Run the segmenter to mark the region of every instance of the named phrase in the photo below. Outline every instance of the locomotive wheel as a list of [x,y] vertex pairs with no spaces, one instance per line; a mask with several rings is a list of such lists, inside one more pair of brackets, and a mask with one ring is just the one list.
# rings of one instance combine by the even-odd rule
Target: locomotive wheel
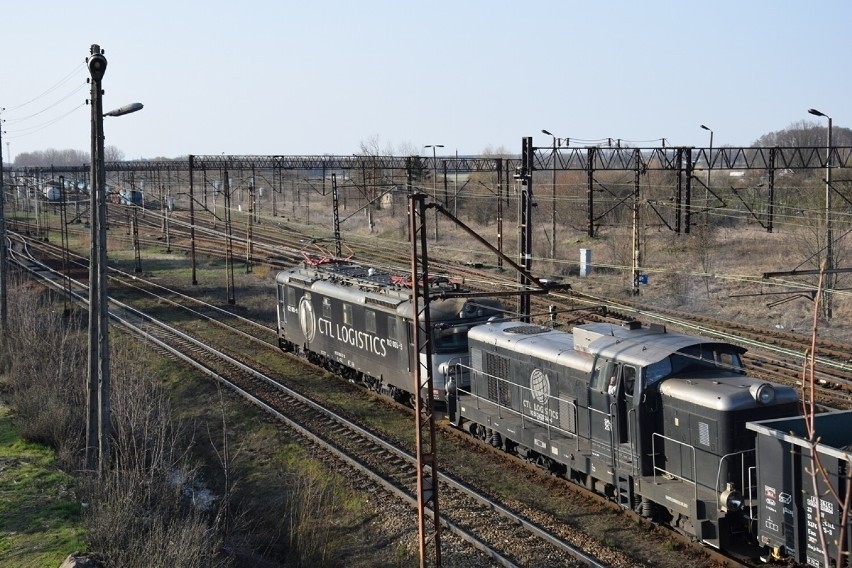
[[486,432],[484,427],[479,424],[472,422],[468,422],[466,425],[469,433],[475,438],[484,441],[486,437]]

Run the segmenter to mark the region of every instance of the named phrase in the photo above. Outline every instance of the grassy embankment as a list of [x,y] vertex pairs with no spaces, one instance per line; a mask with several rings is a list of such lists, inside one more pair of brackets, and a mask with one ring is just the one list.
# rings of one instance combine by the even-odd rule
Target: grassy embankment
[[0,565],[7,567],[32,567],[59,566],[65,557],[73,551],[83,549],[83,522],[79,503],[75,498],[72,478],[55,467],[54,453],[51,449],[22,440],[15,429],[8,408],[0,406]]

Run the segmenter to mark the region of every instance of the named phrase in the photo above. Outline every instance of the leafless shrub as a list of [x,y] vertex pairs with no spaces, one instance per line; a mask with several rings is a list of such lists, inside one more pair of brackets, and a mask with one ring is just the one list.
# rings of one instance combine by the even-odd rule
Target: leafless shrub
[[702,279],[706,292],[709,296],[711,292],[712,273],[714,269],[714,256],[716,245],[716,228],[705,220],[705,222],[699,223],[692,228],[689,242],[696,262],[695,263],[702,273]]
[[93,496],[86,520],[87,538],[90,548],[101,552],[112,566],[133,567],[180,567],[229,566],[229,559],[216,555],[221,543],[205,515],[189,507],[181,484],[163,475],[164,471],[124,472],[114,469],[104,479],[92,482],[90,489]]
[[310,472],[303,463],[297,470],[289,470],[280,474],[277,478],[264,480],[266,484],[272,483],[278,486],[275,491],[270,491],[267,484],[263,490],[274,497],[257,506],[253,511],[251,539],[255,542],[246,544],[262,551],[267,558],[279,560],[296,567],[328,566],[340,564],[342,560],[337,553],[344,548],[336,537],[334,519],[343,508],[332,484],[324,474]]
[[224,534],[229,535],[236,527],[234,507],[234,493],[239,484],[239,457],[243,448],[242,442],[235,448],[232,442],[225,409],[225,403],[221,385],[217,384],[217,391],[219,398],[219,408],[221,416],[221,441],[216,441],[209,425],[207,431],[213,451],[217,459],[222,476],[222,482],[221,486],[222,496],[217,518],[217,524],[221,526]]
[[322,566],[339,564],[341,559],[337,554],[341,548],[335,539],[333,520],[341,507],[333,485],[324,473],[313,469],[310,462],[299,460],[298,467],[278,469],[275,475],[261,479],[251,479],[245,476],[243,453],[245,440],[237,436],[228,424],[224,393],[218,389],[221,425],[209,424],[207,434],[218,462],[215,474],[222,477],[217,484],[221,497],[215,523],[226,537],[231,548],[242,558],[258,556],[292,566]]
[[[822,263],[820,270],[816,300],[814,305],[811,332],[811,343],[802,368],[801,398],[810,456],[810,465],[805,469],[810,471],[812,494],[822,500],[824,495],[829,502],[835,502],[838,508],[839,536],[831,541],[826,540],[828,531],[823,525],[828,522],[822,514],[816,515],[814,528],[819,537],[819,546],[822,551],[823,566],[848,566],[848,542],[846,536],[852,504],[852,498],[848,492],[841,493],[838,489],[841,484],[847,486],[852,480],[852,475],[848,468],[850,461],[847,454],[847,473],[832,474],[821,460],[821,452],[816,448],[821,439],[816,429],[817,399],[816,395],[817,349],[817,338],[819,334],[819,315],[821,311],[820,300],[825,277],[826,264]],[[820,484],[826,490],[820,492]]]
[[22,435],[29,440],[46,444],[56,449],[66,465],[72,464],[68,461],[78,454],[83,443],[85,402],[85,384],[83,374],[86,368],[86,350],[77,320],[63,318],[62,312],[51,302],[48,294],[35,288],[19,284],[11,288],[9,296],[14,299],[9,305],[9,332],[3,340],[9,356],[9,402],[15,409],[16,423]]
[[192,506],[192,488],[197,472],[186,456],[190,443],[183,436],[183,429],[174,417],[167,396],[145,358],[145,351],[141,346],[125,342],[115,347],[113,361],[122,363],[113,365],[111,397],[112,413],[112,461],[110,471],[100,480],[91,480],[86,492],[91,502],[87,522],[87,533],[90,547],[103,553],[112,565],[132,567],[163,566],[225,566],[230,562],[217,554],[221,544],[218,528],[206,513]]
[[291,558],[300,567],[327,565],[333,564],[334,552],[331,546],[330,532],[332,524],[328,521],[334,518],[339,505],[328,481],[319,476],[290,476],[287,484],[285,521],[288,529]]
[[163,470],[172,471],[180,465],[186,452],[186,443],[180,444],[181,428],[174,418],[169,401],[159,382],[153,374],[143,348],[138,344],[124,342],[114,346],[112,357],[122,363],[112,366],[111,389],[112,459],[114,468],[120,471],[135,472]]
[[629,271],[628,267],[632,266],[633,245],[632,241],[632,237],[627,231],[611,231],[606,238],[599,241],[603,248],[607,251],[609,258],[609,263],[614,268],[623,267],[622,271],[629,276]]

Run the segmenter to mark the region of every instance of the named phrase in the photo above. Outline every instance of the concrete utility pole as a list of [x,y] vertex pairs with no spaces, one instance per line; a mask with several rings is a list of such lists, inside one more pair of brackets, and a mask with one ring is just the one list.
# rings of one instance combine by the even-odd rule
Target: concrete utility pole
[[254,167],[252,167],[252,176],[249,182],[249,198],[247,224],[246,235],[246,254],[245,273],[252,273],[253,238],[253,227],[255,211],[255,204],[256,194],[254,182]]
[[[7,272],[6,232],[5,227],[5,189],[3,177],[2,134],[3,134],[2,125],[3,120],[0,118],[0,329],[5,337],[8,330]],[[1,108],[0,111],[6,110]]]
[[818,110],[812,108],[807,110],[811,115],[828,118],[825,171],[825,225],[826,229],[825,262],[826,285],[823,291],[823,312],[826,319],[831,319],[833,315],[832,305],[833,271],[834,267],[833,254],[833,237],[831,211],[832,207],[831,170],[832,124],[832,118]]
[[[428,145],[425,145],[424,148],[431,148],[433,152],[433,196],[432,194],[433,201],[438,202],[437,197],[437,185],[436,187],[437,170],[436,149],[445,147],[443,144],[432,144]],[[434,233],[435,241],[437,242],[439,238],[438,219],[438,212],[436,208],[435,215],[435,224]]]
[[191,271],[191,281],[192,285],[197,285],[196,253],[195,232],[195,210],[194,205],[195,201],[194,188],[194,177],[193,173],[194,155],[189,155],[189,193],[190,227],[190,255],[192,268]]
[[706,177],[705,192],[704,215],[705,227],[707,224],[707,220],[709,209],[709,196],[711,181],[712,153],[713,149],[713,137],[714,133],[712,129],[701,123],[700,128],[710,132],[709,149],[707,156],[707,166]]
[[235,305],[234,276],[233,267],[233,241],[231,219],[231,184],[228,170],[225,169],[222,184],[225,199],[224,208],[226,235],[226,276],[227,300],[230,305]]
[[551,240],[550,255],[551,259],[555,259],[556,253],[556,168],[557,144],[559,139],[545,128],[541,132],[552,137],[552,152],[551,156],[552,162],[552,178],[551,182],[552,196],[551,227]]
[[91,45],[91,55],[87,61],[91,77],[91,161],[90,177],[92,184],[90,211],[91,219],[91,230],[89,280],[89,356],[87,392],[88,408],[86,458],[89,469],[98,471],[100,477],[106,472],[109,453],[109,391],[108,298],[106,286],[106,235],[104,221],[106,212],[102,91],[101,84],[107,65],[107,61],[98,45]]
[[119,116],[141,110],[142,103],[133,103],[107,113],[103,113],[101,82],[107,66],[107,61],[99,45],[93,44],[87,62],[91,77],[91,157],[90,177],[92,181],[91,204],[91,234],[89,278],[89,350],[87,396],[86,459],[89,469],[97,469],[99,476],[105,475],[109,462],[110,398],[110,364],[108,334],[109,318],[106,264],[106,185],[103,120],[105,116]]

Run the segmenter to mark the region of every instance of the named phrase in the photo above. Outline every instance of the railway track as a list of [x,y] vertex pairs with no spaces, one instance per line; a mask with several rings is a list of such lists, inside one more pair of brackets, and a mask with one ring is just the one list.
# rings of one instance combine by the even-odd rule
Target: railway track
[[[370,484],[412,506],[416,506],[416,459],[407,451],[347,419],[332,409],[289,388],[265,373],[216,348],[125,304],[110,300],[111,319],[125,329],[145,339],[170,356],[179,359],[212,377],[279,420],[311,447],[335,470],[345,467],[357,473],[361,490],[373,491]],[[609,560],[598,560],[556,533],[566,528],[555,522],[551,528],[542,527],[455,478],[441,472],[441,521],[451,534],[475,547],[497,566],[524,566],[533,563],[539,566],[610,566],[614,557],[623,565],[631,565],[616,552],[601,547]],[[15,261],[43,280],[49,281],[54,288],[64,289],[63,275],[32,258],[25,258],[22,250],[14,253]],[[86,286],[74,280],[71,293],[78,302],[85,302]],[[591,544],[581,535],[574,534],[573,540],[583,542],[588,549]],[[527,536],[519,539],[519,530]]]
[[[783,384],[801,386],[803,361],[810,348],[810,339],[794,333],[758,328],[740,323],[661,309],[623,300],[617,302],[574,292],[569,294],[551,293],[544,299],[533,297],[533,305],[543,324],[551,313],[559,314],[566,322],[599,321],[618,322],[634,318],[666,324],[688,332],[717,337],[743,346],[750,350],[745,359],[756,375]],[[850,357],[852,346],[843,343],[817,338],[814,376],[820,403],[838,408],[849,408],[852,404],[852,363]],[[286,265],[301,261],[304,250],[315,240],[312,236],[302,232],[281,231],[275,222],[258,225],[256,244],[258,255],[247,262],[258,263],[270,262]],[[436,272],[445,273],[481,288],[496,289],[518,288],[514,278],[479,268],[436,260],[433,264]],[[205,244],[197,249],[198,253],[215,257],[223,255],[222,248],[224,233],[203,222],[198,225],[198,235],[207,235],[196,242]],[[403,266],[407,259],[405,251],[376,251],[374,246],[372,250],[360,249],[367,258],[379,256],[386,266]],[[189,225],[177,217],[173,222],[176,249],[188,246]],[[147,215],[147,230],[154,231],[161,230],[156,215]],[[246,246],[246,240],[235,237],[235,247]],[[146,243],[163,246],[159,239],[149,238]],[[77,266],[83,266],[87,259],[77,256]],[[123,281],[127,285],[133,285],[127,276]],[[57,246],[52,254],[59,255],[61,251]]]
[[[691,333],[717,337],[749,348],[744,360],[756,376],[772,381],[799,387],[803,384],[803,367],[811,348],[810,337],[779,330],[771,330],[696,314],[689,314],[644,305],[640,302],[625,300],[616,301],[573,292],[569,294],[551,293],[545,298],[533,297],[532,305],[540,323],[546,323],[552,312],[555,323],[569,324],[573,321],[621,321],[629,319],[660,323]],[[317,237],[279,219],[273,218],[255,226],[252,248],[244,235],[232,235],[232,259],[244,261],[248,272],[252,264],[291,265],[301,260],[306,249],[315,249]],[[818,404],[843,409],[852,407],[852,345],[817,337],[813,372]],[[516,279],[511,274],[437,259],[432,262],[433,270],[465,281],[467,285],[487,291],[498,289],[518,289]],[[375,247],[375,243],[356,238],[350,244],[360,257],[374,261],[387,268],[405,267],[409,260],[405,245],[384,249]],[[198,254],[222,258],[225,235],[221,224],[199,216],[196,220],[196,250]],[[189,225],[183,213],[171,216],[172,241],[176,249],[189,249]],[[162,230],[162,216],[150,209],[142,219],[144,228],[150,235]],[[144,238],[145,246],[163,246],[162,236]],[[110,239],[130,239],[121,231],[113,231]],[[20,224],[20,228],[36,230],[36,226]],[[246,256],[250,248],[254,250],[254,256]],[[246,255],[236,254],[241,247]]]
[[[148,282],[142,278],[115,270],[110,270],[112,282],[117,278],[121,281],[128,282],[136,289],[146,289],[145,293],[156,297],[154,302],[160,304],[165,303],[176,308],[165,311],[173,314],[177,309],[190,311],[194,316],[207,318],[217,322],[221,327],[223,319],[241,319],[223,311],[218,308],[209,306],[184,294],[180,294],[154,283]],[[562,522],[527,506],[524,513],[527,517],[541,519],[540,523],[546,526],[550,526],[554,532],[569,530],[569,534],[563,538],[588,543],[584,546],[591,546],[601,548],[605,550],[604,556],[612,558],[614,553],[605,546],[595,545],[593,540],[583,535],[571,537],[569,526]],[[251,323],[249,333],[242,331],[237,334],[227,325],[222,326],[228,330],[229,338],[237,335],[255,344],[259,344],[266,348],[273,349],[278,357],[280,355],[279,350],[268,341],[274,333],[273,329]],[[56,246],[38,241],[33,244],[43,249],[56,250]],[[510,524],[517,523],[522,514],[512,512],[513,518]],[[622,559],[615,564],[622,565],[631,565],[631,561]],[[249,366],[258,366],[254,361],[245,359],[246,363]],[[478,443],[464,436],[465,444]],[[442,489],[441,495],[446,493],[452,496],[451,489]],[[517,528],[510,539],[516,541],[518,537]],[[201,343],[205,345],[210,343],[209,339],[204,339]],[[517,461],[504,456],[497,459]],[[447,513],[442,504],[442,515]],[[462,502],[453,496],[450,500]],[[482,515],[477,513],[473,517],[478,518]],[[187,307],[188,302],[196,307]],[[197,350],[201,348],[197,345],[192,348]],[[175,339],[167,342],[176,343]],[[204,314],[210,309],[212,313]],[[176,319],[187,319],[182,316]],[[374,451],[367,454],[372,456]],[[708,553],[704,550],[701,554]],[[150,291],[156,289],[156,293]],[[237,357],[243,359],[242,355]],[[266,340],[262,339],[265,335]]]
[[[701,328],[699,332],[706,335],[719,334],[726,333],[713,328],[712,325],[719,325],[724,326],[725,322],[715,322],[715,324],[709,321],[697,324],[691,323],[686,320],[679,320],[675,314],[661,316],[669,319],[667,321],[673,325],[682,325],[694,331],[698,328]],[[779,354],[788,355],[785,351],[791,345],[795,345],[794,341],[786,344],[772,341],[765,344],[760,344],[761,347],[765,347],[771,352]],[[795,365],[789,363],[781,362],[777,364],[773,362],[773,366],[772,370],[766,372],[778,373],[780,368],[786,367],[786,371],[793,381],[795,381]],[[589,299],[588,304],[595,307],[605,306],[609,308],[610,315],[615,315],[614,311],[622,305],[619,304],[604,302],[593,299]],[[550,298],[547,300],[562,306],[570,306],[575,307],[577,303],[577,299],[574,295],[556,300]],[[822,380],[828,383],[832,380],[834,385],[842,385],[845,380],[838,375],[825,373]],[[632,307],[627,310],[630,313],[640,313],[645,316],[649,316],[652,312],[641,307]],[[473,271],[470,278],[480,277],[484,281],[485,277]],[[744,328],[739,326],[738,333],[745,333]],[[744,340],[739,335],[731,337],[737,337],[740,343]],[[834,389],[828,389],[825,394],[830,395]],[[842,370],[843,361],[839,362]],[[292,257],[297,259],[297,254]],[[300,238],[300,242],[304,243]],[[839,399],[843,399],[842,395]]]

